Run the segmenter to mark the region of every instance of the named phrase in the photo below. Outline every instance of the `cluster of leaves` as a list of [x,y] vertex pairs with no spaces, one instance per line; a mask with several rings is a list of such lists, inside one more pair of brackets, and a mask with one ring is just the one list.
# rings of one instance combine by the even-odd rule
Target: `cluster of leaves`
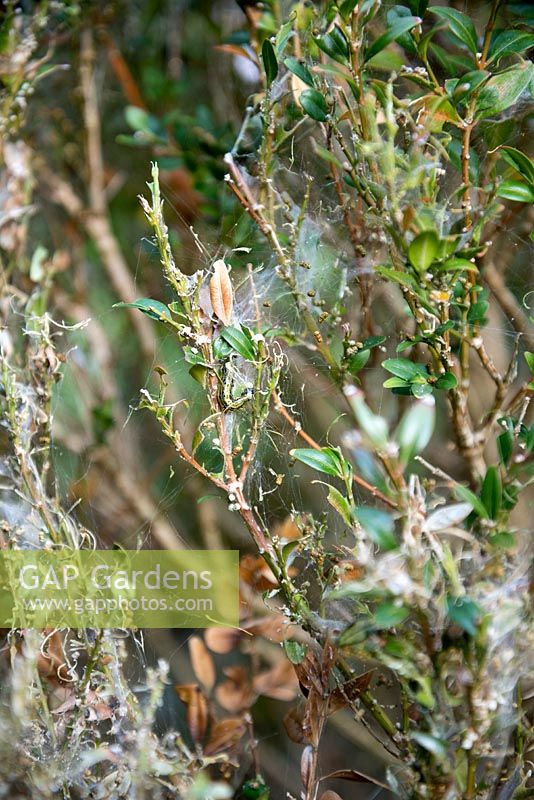
[[[301,769],[305,798],[316,798],[319,786],[318,753],[333,681],[360,711],[374,718],[378,739],[404,766],[388,775],[388,785],[398,796],[416,798],[435,796],[491,797],[512,763],[519,771],[505,789],[520,797],[526,783],[525,745],[511,736],[504,761],[494,752],[494,735],[528,725],[520,708],[512,720],[506,715],[525,661],[522,639],[527,631],[527,574],[519,567],[524,545],[521,526],[511,516],[532,479],[532,428],[527,421],[532,385],[517,382],[518,346],[503,374],[496,368],[483,337],[492,298],[482,280],[495,236],[508,210],[502,199],[529,204],[534,163],[525,152],[509,144],[510,124],[530,102],[534,68],[526,56],[534,37],[511,7],[512,23],[508,29],[498,2],[491,4],[480,35],[470,17],[454,8],[418,2],[391,8],[382,21],[378,2],[295,4],[291,18],[272,31],[273,9],[251,16],[251,43],[263,68],[264,90],[254,114],[263,131],[254,156],[242,159],[235,150],[226,157],[229,186],[272,249],[272,269],[293,300],[299,325],[291,330],[262,324],[260,309],[253,329],[233,321],[230,276],[214,263],[210,309],[201,298],[199,272],[191,284],[170,259],[154,174],[151,205],[144,208],[154,228],[164,268],[176,293],[186,329],[162,310],[155,313],[166,325],[175,327],[187,361],[194,349],[210,410],[201,428],[215,429],[209,445],[220,453],[216,470],[185,447],[162,399],[150,396],[144,401],[158,417],[183,458],[228,495],[230,508],[240,514],[279,584],[271,594],[312,639],[311,652],[323,659],[298,675],[308,694]],[[271,402],[309,446],[290,450],[293,460],[334,479],[327,496],[343,532],[332,543],[323,535],[320,519],[308,518],[300,539],[284,545],[263,525],[249,497],[248,471]],[[356,463],[341,445],[319,446],[303,429],[280,399],[273,335],[312,349],[323,361],[326,379],[345,397],[358,439]],[[314,265],[302,257],[317,162],[322,183],[329,182],[321,202],[334,212],[336,231],[354,250],[345,260],[368,266],[357,279],[360,307],[354,312],[345,301],[347,287],[340,263],[334,259],[323,269],[342,288],[333,300],[316,284]],[[373,299],[379,282],[386,282],[400,297],[396,350],[381,366],[392,375],[383,385],[410,403],[396,425],[372,410],[372,395],[357,383],[371,357],[375,362],[386,340],[374,332]],[[459,456],[457,478],[419,457],[435,433],[436,403],[446,397],[451,437]],[[494,395],[477,418],[470,409],[475,358],[494,386]],[[358,659],[376,663],[376,677],[350,692]],[[232,349],[239,358],[241,390],[221,390],[231,369],[225,359]],[[380,701],[379,684],[391,677],[398,712],[391,715]],[[313,559],[317,565],[313,587],[292,571],[295,562]],[[307,650],[287,642],[286,653],[299,666]],[[300,182],[287,180],[298,149]],[[375,504],[362,504],[353,488],[372,494]],[[504,636],[512,645],[506,665],[500,649]],[[413,458],[420,459],[431,477],[421,478]],[[250,366],[250,392],[245,391],[247,361]]]

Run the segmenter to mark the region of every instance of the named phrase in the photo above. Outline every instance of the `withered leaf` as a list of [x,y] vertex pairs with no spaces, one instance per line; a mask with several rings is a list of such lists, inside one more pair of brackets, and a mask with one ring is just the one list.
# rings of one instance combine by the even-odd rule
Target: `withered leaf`
[[320,799],[321,800],[342,800],[342,799],[339,794],[331,790],[327,790],[321,794]]
[[337,770],[322,777],[321,780],[324,780],[337,778],[355,782],[366,783],[371,783],[389,791],[390,787],[386,784],[373,777],[367,775],[353,769],[346,769],[344,770]]
[[205,633],[205,642],[211,651],[218,654],[227,654],[237,647],[241,634],[239,630],[232,628],[213,627],[215,628],[208,628]]
[[175,686],[175,690],[179,698],[186,706],[186,719],[192,737],[195,743],[201,743],[205,736],[209,720],[209,713],[207,701],[199,685],[195,684],[189,684]]
[[209,283],[210,296],[212,307],[215,314],[225,325],[229,325],[231,320],[233,305],[233,289],[228,270],[224,261],[220,259],[213,263],[213,275]]
[[271,669],[256,676],[253,681],[253,686],[257,693],[274,699],[285,701],[292,700],[296,695],[298,690],[298,686],[292,666],[290,662],[285,659]]
[[240,666],[226,668],[224,671],[229,679],[218,685],[215,692],[218,703],[226,710],[232,713],[236,713],[248,709],[256,699],[257,695],[250,683],[247,672],[244,667]]
[[305,733],[303,725],[304,713],[304,708],[301,706],[294,706],[285,716],[283,720],[284,727],[289,738],[294,742],[298,744],[309,743],[309,740]]
[[245,733],[246,729],[246,722],[241,718],[230,718],[217,722],[212,728],[209,741],[203,750],[206,756],[213,756],[221,752],[228,752],[235,749]]
[[368,688],[373,677],[374,670],[370,670],[362,674],[353,678],[342,685],[337,687],[330,693],[329,700],[329,713],[333,713],[345,707],[352,701],[358,698],[360,694]]
[[202,639],[198,636],[194,636],[189,639],[189,648],[192,666],[196,677],[207,692],[210,692],[215,684],[216,676],[215,666],[213,660]]
[[316,754],[313,747],[311,745],[307,745],[302,752],[301,761],[301,780],[307,797],[310,786],[314,783],[316,764]]

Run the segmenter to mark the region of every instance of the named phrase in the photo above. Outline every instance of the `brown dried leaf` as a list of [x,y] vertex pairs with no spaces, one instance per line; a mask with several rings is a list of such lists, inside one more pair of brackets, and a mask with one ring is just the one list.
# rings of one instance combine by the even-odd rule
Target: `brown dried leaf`
[[246,731],[246,722],[241,718],[230,718],[217,722],[212,728],[209,741],[204,750],[204,754],[208,756],[213,756],[221,752],[228,753],[236,748]]
[[248,674],[244,667],[239,666],[225,668],[224,672],[228,676],[228,680],[218,685],[215,693],[218,702],[223,708],[232,713],[237,713],[248,709],[256,699],[257,695],[253,689],[248,678]]
[[369,687],[374,674],[374,670],[370,670],[348,681],[341,686],[336,687],[330,694],[329,699],[329,713],[333,713],[345,707],[352,701],[359,697],[359,695]]
[[283,720],[284,727],[290,740],[298,744],[309,743],[309,740],[303,728],[304,708],[301,706],[294,706],[285,716]]
[[307,745],[302,752],[301,761],[301,780],[307,797],[310,788],[314,782],[316,765],[316,754],[313,747],[311,745]]
[[205,642],[211,651],[218,654],[227,654],[237,647],[241,635],[239,630],[232,628],[213,627],[215,628],[208,628],[205,633]]
[[225,325],[229,325],[231,320],[233,305],[233,289],[228,270],[224,261],[220,259],[213,264],[214,272],[209,284],[210,296],[212,307],[215,314]]
[[259,619],[250,620],[243,624],[243,628],[249,632],[257,636],[261,636],[270,641],[277,643],[284,641],[287,636],[288,628],[286,620],[281,614],[272,614]]
[[192,666],[195,676],[207,692],[211,692],[215,684],[216,676],[215,666],[213,660],[202,639],[198,636],[194,636],[189,639],[189,648]]
[[345,770],[337,770],[322,777],[321,780],[333,779],[335,778],[342,779],[354,782],[365,783],[371,783],[389,791],[390,787],[377,779],[355,770],[351,769],[347,769]]
[[277,700],[288,701],[294,699],[298,692],[298,683],[295,676],[292,664],[285,659],[271,669],[254,677],[253,682],[253,686],[257,693]]
[[246,554],[240,561],[240,565],[239,569],[240,575],[240,580],[252,587],[259,592],[268,591],[278,586],[275,576],[265,561],[261,556],[255,556],[251,554]]
[[321,794],[320,799],[321,800],[342,800],[342,799],[339,794],[331,790],[327,790]]
[[179,698],[186,706],[186,719],[192,737],[195,743],[200,743],[204,739],[209,721],[209,713],[207,701],[200,687],[196,684],[189,684],[175,686],[175,690]]

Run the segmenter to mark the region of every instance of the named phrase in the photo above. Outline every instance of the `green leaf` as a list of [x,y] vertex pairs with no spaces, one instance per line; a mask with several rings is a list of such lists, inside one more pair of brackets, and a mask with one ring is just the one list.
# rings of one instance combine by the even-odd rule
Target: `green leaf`
[[292,640],[285,640],[283,643],[284,650],[290,662],[297,665],[303,662],[307,652],[307,647],[299,642]]
[[510,180],[504,180],[499,186],[497,190],[497,196],[510,200],[523,203],[534,203],[534,187],[528,184],[522,182]]
[[534,353],[527,351],[524,354],[525,359],[530,370],[533,376],[534,374]]
[[495,466],[490,466],[487,470],[481,489],[481,499],[491,519],[496,520],[502,505],[502,483],[499,468]]
[[136,106],[131,105],[126,107],[125,112],[126,121],[130,128],[135,131],[140,131],[145,134],[151,136],[157,136],[163,133],[162,127],[158,119],[147,112],[147,111]]
[[478,516],[484,519],[488,518],[488,512],[481,500],[467,487],[461,484],[456,484],[454,488],[454,493],[457,498],[469,503]]
[[452,622],[458,625],[464,630],[472,636],[476,635],[478,621],[481,615],[481,609],[474,601],[465,596],[456,597],[448,595],[447,600],[447,613]]
[[467,271],[465,270],[474,271],[478,271],[478,270],[475,264],[469,260],[464,258],[451,258],[438,266],[438,271],[442,272],[443,271]]
[[507,146],[503,146],[498,149],[502,156],[516,171],[520,173],[525,180],[530,184],[534,186],[534,161],[521,151],[515,148]]
[[455,388],[458,384],[457,379],[453,372],[448,371],[441,375],[439,377],[435,385],[437,389],[446,391]]
[[517,67],[511,68],[492,77],[482,88],[478,97],[476,115],[477,119],[482,119],[500,114],[514,104],[528,87],[533,75],[534,65],[530,62]]
[[278,63],[274,48],[270,40],[267,38],[263,41],[262,50],[262,58],[268,85],[270,86],[276,78],[278,74]]
[[408,253],[409,259],[414,268],[421,272],[425,272],[435,259],[439,249],[439,239],[436,233],[432,231],[424,231],[415,237],[409,246]]
[[492,546],[499,547],[507,550],[512,549],[516,546],[516,541],[515,537],[512,533],[503,531],[492,535],[489,539]]
[[399,606],[392,602],[388,602],[380,605],[376,608],[373,617],[373,626],[378,629],[386,629],[394,627],[402,623],[409,615],[409,610],[404,606]]
[[362,349],[349,358],[348,365],[348,369],[351,374],[355,375],[365,366],[369,359],[370,355],[370,349]]
[[499,33],[493,38],[489,51],[488,63],[495,60],[498,64],[499,59],[506,55],[517,54],[521,53],[533,47],[534,47],[534,35],[522,31],[506,30]]
[[320,472],[337,477],[343,478],[343,470],[340,455],[335,449],[326,447],[319,450],[308,448],[298,448],[290,451],[291,456],[302,463]]
[[222,329],[220,335],[233,350],[247,360],[252,361],[256,360],[256,350],[252,341],[242,329],[232,326],[227,326]]
[[432,7],[428,10],[437,15],[448,22],[450,31],[461,41],[466,45],[471,52],[475,55],[477,51],[477,36],[475,27],[469,16],[452,8],[442,7]]
[[435,401],[433,397],[427,397],[412,405],[404,415],[399,424],[394,437],[399,446],[399,458],[405,465],[413,456],[422,452],[429,442],[433,434],[435,423]]
[[421,23],[421,18],[416,16],[400,17],[380,36],[366,49],[364,56],[364,63],[368,61],[391,43]]
[[499,435],[497,439],[497,444],[500,458],[505,467],[509,462],[513,452],[513,437],[510,431],[505,431]]
[[352,522],[351,517],[351,509],[347,500],[338,489],[332,486],[329,486],[329,493],[327,499],[328,503],[338,512],[348,526],[351,526]]
[[112,308],[135,308],[153,319],[160,321],[172,321],[170,310],[166,305],[159,301],[148,298],[141,298],[133,302],[129,303],[121,302],[114,304]]
[[315,89],[307,89],[300,94],[299,101],[303,109],[312,119],[322,122],[326,121],[328,114],[328,108],[324,96]]
[[415,363],[406,359],[387,359],[382,362],[382,367],[397,377],[407,381],[411,381],[417,377],[422,377],[429,378],[428,373],[425,366],[420,364]]
[[387,443],[388,428],[386,420],[382,417],[374,414],[364,401],[362,392],[357,390],[349,396],[349,401],[361,430],[373,445],[380,448],[384,447]]
[[447,742],[427,733],[416,731],[410,734],[410,738],[416,742],[440,761],[444,761],[447,756]]
[[288,70],[298,77],[302,81],[313,88],[314,86],[314,78],[307,66],[295,58],[293,57],[289,57],[284,60],[284,64]]
[[344,34],[336,24],[330,32],[314,39],[320,49],[336,61],[342,64],[347,64],[349,53],[349,48],[347,40]]
[[354,515],[362,527],[372,540],[379,546],[381,550],[388,551],[399,547],[394,532],[394,521],[390,514],[379,509],[363,506],[354,510]]

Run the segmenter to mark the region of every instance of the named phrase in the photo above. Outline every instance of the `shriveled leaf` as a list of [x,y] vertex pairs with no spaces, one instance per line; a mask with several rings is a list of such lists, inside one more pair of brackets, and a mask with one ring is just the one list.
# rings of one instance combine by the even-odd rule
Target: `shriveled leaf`
[[213,628],[208,628],[205,633],[205,640],[206,644],[212,652],[219,654],[225,654],[230,652],[236,648],[240,638],[241,634],[239,630],[232,628],[215,627]]
[[469,16],[452,8],[436,6],[432,6],[429,10],[441,18],[447,21],[450,31],[461,41],[467,46],[471,53],[476,54],[477,50],[477,36],[475,27]]
[[290,740],[298,744],[302,744],[309,741],[303,726],[304,718],[304,708],[300,705],[291,709],[284,717],[283,722],[285,730]]
[[341,770],[337,770],[326,775],[322,776],[321,780],[334,779],[341,779],[361,783],[369,783],[380,787],[384,789],[389,790],[390,787],[379,780],[362,772],[352,769],[343,769]]
[[194,636],[189,639],[188,643],[192,667],[196,678],[205,689],[209,693],[215,684],[216,676],[215,666],[213,660],[202,639],[198,636]]
[[287,701],[294,699],[298,692],[298,684],[292,664],[287,660],[282,660],[271,669],[254,677],[253,682],[254,688],[257,693],[276,700]]
[[229,718],[215,723],[211,730],[209,740],[204,749],[205,756],[213,756],[219,753],[228,753],[235,750],[240,741],[246,733],[246,724],[243,718],[239,717],[235,718]]
[[213,274],[209,285],[210,297],[213,310],[216,316],[227,326],[229,325],[231,320],[233,307],[233,289],[228,270],[224,261],[220,259],[213,264]]
[[305,796],[309,795],[308,791],[313,782],[315,777],[316,761],[316,754],[314,749],[311,745],[307,745],[304,749],[301,756],[300,769],[301,780],[305,791]]
[[175,690],[179,698],[186,706],[186,718],[189,730],[195,743],[201,743],[205,736],[209,720],[208,703],[199,685],[195,684],[175,686]]
[[459,524],[472,512],[472,507],[470,503],[458,503],[443,507],[438,509],[430,514],[426,520],[425,529],[431,532],[437,532]]
[[368,689],[376,670],[369,670],[353,678],[341,685],[335,688],[329,695],[329,704],[328,709],[330,714],[332,714],[348,705],[359,697],[363,691]]
[[148,298],[141,298],[133,302],[120,302],[113,305],[113,308],[135,308],[153,319],[160,321],[171,321],[172,317],[169,308],[162,302]]

